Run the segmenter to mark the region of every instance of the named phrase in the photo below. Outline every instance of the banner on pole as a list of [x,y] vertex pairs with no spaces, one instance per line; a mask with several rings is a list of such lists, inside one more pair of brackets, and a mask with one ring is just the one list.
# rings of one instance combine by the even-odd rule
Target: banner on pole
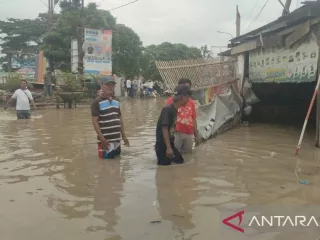
[[112,75],[112,30],[95,29],[85,28],[84,31],[84,43],[83,47],[84,53],[84,60],[83,58],[84,66],[84,73],[102,75]]

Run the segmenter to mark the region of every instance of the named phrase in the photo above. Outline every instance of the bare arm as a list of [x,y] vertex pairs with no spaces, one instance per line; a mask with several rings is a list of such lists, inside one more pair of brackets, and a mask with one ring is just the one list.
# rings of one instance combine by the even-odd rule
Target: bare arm
[[35,109],[37,108],[33,99],[30,100],[32,104]]
[[196,118],[195,120],[194,118],[194,136],[197,137],[198,135],[197,122]]
[[170,139],[169,134],[169,130],[167,126],[163,126],[162,129],[163,138],[167,149],[171,149]]
[[124,128],[124,123],[121,112],[120,110],[120,118],[121,132],[122,140],[124,141],[124,145],[128,147],[130,146],[129,140],[127,139]]
[[7,103],[5,107],[6,109],[10,103],[11,105],[11,103],[13,100],[12,96],[7,102]]
[[121,134],[122,138],[126,138],[126,136],[124,128],[124,122],[121,114],[120,116],[120,120],[121,130]]
[[97,134],[100,139],[104,138],[104,136],[102,134],[99,124],[98,119],[100,118],[97,116],[93,116],[92,118],[92,122],[94,129],[95,130]]

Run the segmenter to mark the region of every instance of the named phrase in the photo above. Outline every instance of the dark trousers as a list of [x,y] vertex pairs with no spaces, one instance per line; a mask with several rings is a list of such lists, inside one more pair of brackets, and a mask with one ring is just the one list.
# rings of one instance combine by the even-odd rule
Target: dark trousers
[[98,143],[98,155],[100,159],[112,159],[120,155],[121,153],[121,146],[120,146],[116,149],[112,150],[111,152],[107,153],[105,151],[101,151],[101,143]]
[[30,111],[28,110],[17,110],[17,118],[20,119],[30,119],[31,115]]
[[166,147],[165,145],[157,144],[156,142],[155,149],[155,150],[158,162],[156,163],[159,165],[171,165],[173,161],[173,163],[180,164],[184,163],[184,160],[181,154],[175,147],[173,142],[170,144],[174,154],[174,157],[172,158],[171,159],[166,156]]

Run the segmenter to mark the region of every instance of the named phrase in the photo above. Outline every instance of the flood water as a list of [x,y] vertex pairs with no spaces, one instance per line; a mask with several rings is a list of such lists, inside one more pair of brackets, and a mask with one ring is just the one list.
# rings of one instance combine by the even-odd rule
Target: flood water
[[[320,200],[320,187],[319,169],[320,151],[314,148],[314,131],[306,133],[299,158],[293,155],[300,133],[300,128],[255,124],[250,127],[239,127],[206,142],[196,148],[193,154],[185,157],[187,164],[164,167],[156,167],[156,158],[153,149],[155,137],[155,126],[164,100],[135,100],[122,102],[122,112],[124,117],[126,132],[131,144],[129,148],[123,147],[121,159],[98,160],[95,134],[92,126],[89,107],[80,107],[76,109],[53,109],[39,110],[43,117],[26,121],[16,121],[14,112],[0,112],[0,238],[4,240],[55,240],[59,239],[74,240],[157,240],[262,239],[313,239],[302,229],[300,235],[270,238],[257,238],[258,234],[246,239],[242,233],[224,232],[219,213],[219,207],[227,204],[244,206],[254,204],[273,204],[277,205],[300,204],[317,204]],[[308,180],[311,184],[303,185],[298,183],[299,179]]]

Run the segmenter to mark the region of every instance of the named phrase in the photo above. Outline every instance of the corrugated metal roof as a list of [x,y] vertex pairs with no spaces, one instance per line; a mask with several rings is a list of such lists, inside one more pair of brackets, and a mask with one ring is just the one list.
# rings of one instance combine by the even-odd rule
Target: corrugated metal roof
[[282,16],[276,20],[265,25],[257,29],[251,31],[245,34],[239,36],[230,40],[231,42],[232,43],[243,42],[253,38],[255,38],[261,34],[264,34],[283,29],[298,23],[305,20],[314,18],[320,16],[320,2],[316,1],[318,2],[313,2],[313,4],[307,4],[297,9],[289,14],[285,16]]

